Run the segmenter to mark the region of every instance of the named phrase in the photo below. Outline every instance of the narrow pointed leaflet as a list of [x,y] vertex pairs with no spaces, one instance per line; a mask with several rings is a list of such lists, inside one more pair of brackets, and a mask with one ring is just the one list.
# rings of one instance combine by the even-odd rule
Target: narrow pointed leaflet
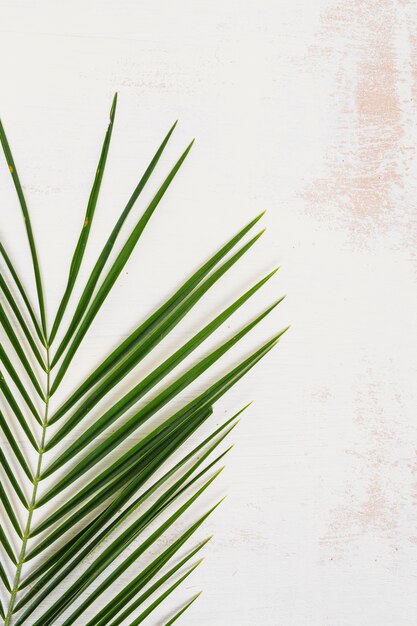
[[51,345],[58,329],[70,297],[77,277],[79,272],[87,243],[98,198],[103,177],[112,134],[117,102],[117,92],[113,100],[110,112],[110,120],[102,148],[93,185],[91,191],[81,232],[72,259],[66,288],[59,306],[48,342]]

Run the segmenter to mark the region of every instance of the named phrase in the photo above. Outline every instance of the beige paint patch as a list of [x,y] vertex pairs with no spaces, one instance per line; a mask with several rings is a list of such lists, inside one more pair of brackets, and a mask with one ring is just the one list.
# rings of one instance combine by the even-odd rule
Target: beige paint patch
[[[351,477],[344,487],[344,492],[339,494],[343,503],[334,508],[331,512],[326,531],[319,540],[322,549],[331,551],[332,557],[341,558],[348,554],[352,543],[366,537],[383,537],[393,540],[397,537],[401,514],[401,503],[395,477],[400,461],[396,451],[400,445],[399,436],[391,415],[385,413],[381,400],[382,384],[373,380],[374,376],[372,369],[368,368],[368,382],[362,385],[356,394],[354,424],[357,431],[358,447],[346,449],[345,453],[350,457]],[[393,543],[393,551],[397,549]]]
[[362,2],[355,0],[347,0],[333,4],[322,16],[322,26],[312,56],[314,65],[321,64],[326,70],[335,74],[331,96],[335,121],[334,133],[324,154],[323,175],[318,177],[302,193],[308,211],[317,216],[340,223],[352,231],[358,243],[374,232],[389,229],[402,218],[401,200],[403,196],[404,178],[409,160],[415,153],[415,146],[407,144],[405,137],[404,112],[409,105],[402,83],[416,66],[417,48],[410,55],[399,45],[399,32],[404,16],[402,6],[389,0]]

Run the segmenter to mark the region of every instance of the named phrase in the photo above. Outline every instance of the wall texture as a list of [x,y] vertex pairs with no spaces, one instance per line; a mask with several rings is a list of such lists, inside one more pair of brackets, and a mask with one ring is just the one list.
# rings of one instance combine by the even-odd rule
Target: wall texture
[[[191,137],[198,138],[191,154],[82,347],[82,352],[62,391],[63,396],[194,267],[258,211],[266,209],[267,232],[253,251],[160,348],[160,356],[189,336],[207,318],[257,278],[279,264],[281,269],[259,298],[229,324],[234,329],[277,296],[288,293],[287,300],[249,340],[245,351],[287,324],[293,325],[278,348],[216,408],[215,421],[255,399],[233,436],[237,444],[227,462],[227,468],[206,502],[226,493],[230,496],[200,535],[215,533],[205,562],[176,597],[158,610],[160,626],[175,607],[202,587],[204,594],[184,617],[183,624],[203,626],[406,626],[417,622],[417,427],[416,423],[417,339],[417,221],[416,216],[417,12],[413,0],[200,0],[142,2],[135,0],[0,2],[0,106],[33,216],[47,293],[49,318],[56,310],[84,211],[113,92],[119,90],[119,107],[113,142],[80,286],[108,231],[160,139],[177,117],[179,129],[140,208]],[[21,220],[5,163],[0,161],[1,229],[28,286],[32,280]],[[229,356],[232,364],[242,352],[242,347]]]

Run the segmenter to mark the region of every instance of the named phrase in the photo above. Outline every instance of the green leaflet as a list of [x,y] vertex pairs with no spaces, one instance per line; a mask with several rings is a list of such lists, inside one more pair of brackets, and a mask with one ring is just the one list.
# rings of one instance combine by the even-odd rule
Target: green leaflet
[[2,563],[0,561],[0,579],[3,583],[4,587],[5,587],[6,591],[10,592],[11,590],[10,584],[8,580],[7,576]]
[[2,526],[1,524],[0,527],[0,543],[2,544],[5,551],[8,556],[12,562],[13,564],[17,565],[17,560],[14,551],[12,547]]
[[9,519],[19,538],[22,538],[22,530],[6,493],[1,482],[0,483],[0,499],[5,509],[7,515]]
[[22,283],[15,269],[11,260],[2,243],[0,241],[0,253],[4,260],[17,288],[29,314],[31,319],[37,335],[43,346],[46,346],[46,341],[39,324],[38,320],[24,288]]
[[9,406],[13,412],[19,423],[22,429],[35,450],[38,450],[38,445],[30,428],[26,420],[24,415],[21,410],[3,376],[0,371],[0,389]]
[[0,288],[3,292],[15,316],[18,321],[20,326],[37,361],[44,371],[46,371],[46,366],[33,337],[15,300],[4,279],[0,273]]
[[13,434],[10,429],[4,416],[0,410],[0,426],[16,458],[24,472],[31,482],[33,481],[33,477],[25,458],[18,445]]
[[34,388],[42,400],[46,400],[44,394],[40,386],[37,376],[34,371],[29,362],[24,350],[22,349],[21,344],[12,327],[3,308],[0,303],[0,324],[3,328],[19,359],[28,376],[32,383]]
[[49,339],[51,345],[58,329],[70,297],[77,277],[79,272],[90,232],[96,206],[106,163],[112,134],[117,102],[117,92],[113,100],[110,112],[110,122],[105,137],[94,181],[90,195],[80,235],[72,259],[68,277],[67,285],[57,312]]
[[46,322],[44,298],[42,282],[37,253],[30,217],[28,209],[14,161],[3,126],[0,120],[0,140],[10,173],[12,177],[19,201],[26,229],[31,255],[38,298],[38,302],[40,311],[43,337],[46,337]]
[[0,359],[13,382],[16,386],[27,406],[36,420],[41,426],[42,422],[40,416],[39,418],[39,413],[34,404],[23,384],[19,375],[11,362],[8,357],[2,345],[0,343]]
[[25,495],[21,489],[15,474],[11,468],[9,463],[2,449],[0,447],[0,464],[3,468],[5,473],[9,480],[16,494],[23,505],[27,510],[28,504]]
[[[140,505],[144,503],[164,481],[156,483],[139,498],[132,507],[120,514],[115,522],[105,528],[94,540],[90,541],[101,527],[108,522],[123,500],[123,496],[114,500],[111,505],[90,524],[80,531],[73,542],[70,541],[38,567],[22,584],[21,588],[33,583],[40,575],[44,574],[31,588],[17,606],[17,610],[23,606],[39,592],[40,594],[32,605],[33,610],[60,582],[73,572],[74,566],[78,564],[124,520]],[[51,585],[49,569],[53,566],[54,576],[60,571]],[[140,486],[150,477],[145,473],[139,485],[132,486]],[[69,566],[68,561],[75,555]],[[66,568],[62,569],[67,564]]]
[[202,592],[196,594],[183,608],[174,615],[174,617],[169,620],[164,626],[170,626],[179,619],[188,608],[198,599]]

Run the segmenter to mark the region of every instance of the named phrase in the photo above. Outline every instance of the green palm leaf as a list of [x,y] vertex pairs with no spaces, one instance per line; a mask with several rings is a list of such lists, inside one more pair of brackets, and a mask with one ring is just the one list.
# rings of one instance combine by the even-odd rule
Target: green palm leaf
[[[189,564],[209,540],[182,552],[195,533],[220,504],[216,504],[161,549],[160,543],[182,515],[191,515],[191,508],[222,471],[216,468],[232,446],[219,449],[234,428],[243,409],[201,438],[200,430],[213,416],[216,402],[274,348],[287,328],[280,331],[195,395],[181,401],[182,392],[237,345],[283,301],[280,297],[246,324],[167,382],[167,377],[257,293],[275,275],[276,269],[257,281],[126,391],[114,393],[114,388],[157,346],[243,256],[249,253],[263,231],[244,242],[245,237],[263,215],[257,216],[215,252],[170,296],[97,366],[56,410],[51,411],[50,400],[78,354],[79,346],[136,246],[144,230],[191,149],[192,142],[175,163],[112,262],[106,267],[128,216],[157,165],[177,123],[172,126],[152,158],[110,234],[76,303],[71,303],[89,239],[113,131],[117,100],[115,96],[88,203],[61,299],[49,334],[47,328],[43,287],[29,211],[4,128],[0,122],[0,140],[13,180],[25,223],[34,274],[40,320],[2,242],[0,251],[6,270],[0,274],[0,322],[2,329],[0,386],[5,412],[0,412],[0,427],[4,440],[0,452],[0,501],[6,525],[0,525],[0,580],[9,601],[0,605],[0,616],[6,626],[43,626],[85,623],[89,626],[137,625],[152,618],[153,613],[201,563]],[[93,421],[89,414],[98,402],[111,395],[112,399]],[[126,571],[133,572],[127,584],[114,593],[113,585]],[[141,564],[142,555],[157,544],[157,554],[147,566]],[[155,424],[158,412],[179,397],[179,408],[171,409]],[[198,596],[194,597],[166,623],[175,623]],[[98,610],[86,620],[85,611],[99,600]],[[73,304],[68,327],[61,333],[61,326]],[[58,335],[62,336],[53,355],[51,345]],[[62,444],[76,427],[75,436],[62,448]],[[196,439],[191,450],[185,448],[191,437]],[[64,491],[65,500],[57,505],[57,496]],[[34,512],[39,508],[41,520],[35,523]],[[55,480],[55,473],[63,467],[66,472]],[[85,428],[77,428],[88,417]],[[50,505],[47,513],[43,513],[45,503]]]

